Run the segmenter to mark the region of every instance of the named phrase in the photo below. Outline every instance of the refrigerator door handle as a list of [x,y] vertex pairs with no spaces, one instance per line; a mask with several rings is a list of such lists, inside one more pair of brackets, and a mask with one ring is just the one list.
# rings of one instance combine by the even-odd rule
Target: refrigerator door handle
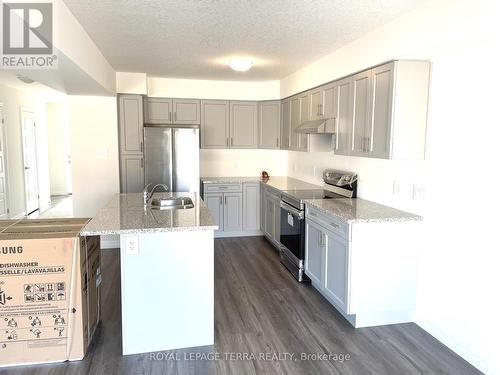
[[171,138],[172,140],[170,145],[171,149],[171,159],[172,165],[170,177],[171,182],[170,183],[171,188],[171,192],[175,192],[178,190],[175,184],[176,184],[175,174],[176,172],[175,170],[177,165],[176,162],[176,151],[175,153],[177,138],[176,140],[177,133],[177,129],[173,128],[172,129],[172,136]]

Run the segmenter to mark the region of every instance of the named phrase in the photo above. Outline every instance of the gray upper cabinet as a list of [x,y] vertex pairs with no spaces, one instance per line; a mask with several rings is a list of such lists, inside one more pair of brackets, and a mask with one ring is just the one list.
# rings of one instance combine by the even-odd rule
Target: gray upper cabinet
[[384,158],[390,158],[392,114],[393,102],[392,104],[393,93],[394,63],[389,63],[372,69],[372,90],[373,104],[371,109],[372,131],[372,136],[369,137],[368,151],[371,157]]
[[320,109],[319,116],[326,119],[337,119],[338,115],[338,87],[336,83],[333,83],[326,85],[321,88],[322,96],[321,94],[322,101],[320,104]]
[[173,99],[173,123],[176,124],[196,125],[200,124],[200,100],[194,99]]
[[200,124],[200,100],[194,99],[182,99],[160,98],[146,98],[145,101],[146,105],[145,118],[145,122],[149,124],[176,124],[195,125]]
[[143,156],[140,154],[136,155],[122,155],[120,159],[120,181],[121,193],[137,193],[142,191],[144,187],[144,165]]
[[289,99],[285,99],[281,104],[281,149],[287,150],[290,149],[291,133],[291,108]]
[[207,149],[211,148],[216,149],[223,149],[229,147],[229,101],[217,100],[201,100],[201,147]]
[[281,114],[280,101],[266,101],[258,103],[258,147],[265,149],[279,149],[280,145],[281,131],[280,132],[281,122]]
[[143,150],[143,98],[139,95],[119,95],[119,120],[120,154],[142,154]]
[[290,99],[291,128],[290,141],[290,150],[299,150],[299,134],[295,132],[301,122],[300,116],[301,112],[300,97],[296,96]]
[[310,96],[310,119],[315,120],[315,119],[319,119],[323,117],[324,103],[324,92],[323,87],[321,87],[311,91]]
[[371,112],[372,108],[371,102],[372,86],[372,71],[368,70],[357,74],[352,77],[352,81],[353,89],[352,93],[353,109],[352,128],[351,147],[351,155],[362,156],[367,156],[369,152],[369,143],[371,138],[372,130]]
[[[311,105],[310,107],[311,99],[311,92],[305,92],[300,97],[300,123],[311,120]],[[298,133],[298,146],[297,151],[308,151],[308,138],[309,138],[308,134],[302,134]]]
[[258,147],[258,113],[257,102],[245,101],[230,101],[230,148],[244,148],[253,149]]
[[151,98],[147,97],[149,98],[145,98],[145,122],[148,124],[169,124],[173,122],[172,113],[172,99],[166,98]]
[[335,82],[337,94],[337,99],[335,103],[336,117],[336,132],[334,149],[334,153],[340,155],[350,155],[350,137],[352,126],[352,103],[351,99],[352,95],[351,91],[352,87],[352,82],[350,78]]

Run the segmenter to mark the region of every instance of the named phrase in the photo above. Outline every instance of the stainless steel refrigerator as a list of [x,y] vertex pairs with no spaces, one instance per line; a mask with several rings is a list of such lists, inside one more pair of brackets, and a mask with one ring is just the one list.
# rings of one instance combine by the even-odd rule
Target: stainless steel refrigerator
[[144,131],[145,184],[151,183],[154,184],[161,183],[169,186],[169,191],[178,192],[198,192],[200,184],[199,179],[199,128],[160,126],[145,126]]

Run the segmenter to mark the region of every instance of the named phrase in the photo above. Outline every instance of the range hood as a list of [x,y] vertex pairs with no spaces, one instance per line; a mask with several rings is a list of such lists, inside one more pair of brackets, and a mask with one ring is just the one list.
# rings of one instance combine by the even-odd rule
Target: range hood
[[322,119],[306,121],[302,122],[297,128],[294,132],[305,134],[335,134],[335,118],[329,118],[327,119]]

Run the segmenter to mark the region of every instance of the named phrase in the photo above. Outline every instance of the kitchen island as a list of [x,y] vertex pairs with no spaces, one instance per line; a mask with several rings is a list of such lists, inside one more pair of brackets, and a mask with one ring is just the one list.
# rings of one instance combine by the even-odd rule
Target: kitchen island
[[82,231],[81,235],[120,235],[122,331],[123,351],[124,355],[210,345],[214,345],[214,230],[218,229],[203,201],[197,193],[156,193],[155,197],[190,197],[194,204],[194,208],[159,210],[144,206],[142,193],[136,194],[118,194],[104,207],[95,216]]

